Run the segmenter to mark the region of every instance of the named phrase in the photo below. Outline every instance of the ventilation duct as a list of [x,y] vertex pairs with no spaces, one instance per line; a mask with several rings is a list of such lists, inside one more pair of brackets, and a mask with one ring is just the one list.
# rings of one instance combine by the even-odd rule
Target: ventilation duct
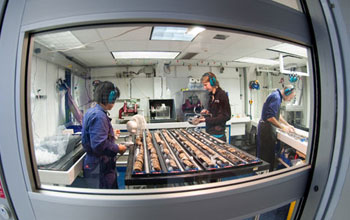
[[229,36],[230,35],[226,35],[218,34],[214,36],[213,39],[224,40],[226,40]]

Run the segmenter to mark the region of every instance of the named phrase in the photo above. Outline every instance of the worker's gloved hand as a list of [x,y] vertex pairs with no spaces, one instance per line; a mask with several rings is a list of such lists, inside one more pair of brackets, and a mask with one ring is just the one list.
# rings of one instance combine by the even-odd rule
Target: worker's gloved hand
[[201,122],[200,121],[198,117],[191,117],[193,118],[189,118],[188,122],[191,124],[196,125],[197,125]]
[[203,109],[200,113],[202,115],[208,115],[210,113],[207,109]]
[[122,142],[119,144],[126,146],[128,148],[134,145],[134,143],[130,141],[128,142]]
[[282,124],[281,126],[282,126],[281,130],[284,132],[289,133],[289,127],[285,125]]
[[120,144],[118,145],[119,151],[119,152],[121,155],[124,154],[127,148],[125,145]]
[[192,117],[188,119],[188,121],[190,124],[197,125],[202,122],[205,122],[205,118],[202,116],[197,115],[197,116]]
[[120,130],[119,129],[115,129],[114,131],[115,137],[117,140],[119,138],[120,134]]
[[201,116],[200,118],[199,116],[199,122],[205,122],[206,118],[205,120],[205,117]]
[[282,130],[287,133],[294,133],[295,132],[295,128],[293,126],[289,125],[282,125]]
[[287,126],[290,128],[288,128],[290,133],[295,133],[295,128],[291,125]]

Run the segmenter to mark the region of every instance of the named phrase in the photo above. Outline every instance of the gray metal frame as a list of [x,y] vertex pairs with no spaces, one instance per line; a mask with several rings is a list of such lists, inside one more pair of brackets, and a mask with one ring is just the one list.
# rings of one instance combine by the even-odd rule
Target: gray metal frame
[[33,211],[28,193],[27,186],[28,181],[24,177],[28,176],[27,171],[22,169],[26,162],[22,163],[24,156],[23,149],[20,149],[19,142],[22,142],[21,137],[21,133],[18,133],[17,127],[21,125],[21,121],[18,125],[17,116],[20,111],[20,101],[15,98],[18,94],[17,88],[20,88],[15,84],[20,80],[16,80],[16,70],[21,66],[17,62],[17,53],[22,46],[18,46],[19,44],[20,33],[19,33],[22,16],[24,8],[24,1],[17,1],[15,5],[13,0],[7,4],[3,21],[0,42],[0,65],[5,68],[1,68],[1,74],[4,80],[0,80],[0,101],[3,107],[0,111],[1,130],[0,134],[1,144],[1,149],[2,165],[4,172],[5,179],[7,183],[9,192],[17,215],[19,219],[35,219]]
[[[305,205],[302,219],[332,219],[338,202],[345,182],[346,175],[349,174],[349,159],[350,155],[349,134],[349,129],[345,129],[350,125],[349,112],[348,108],[350,101],[348,90],[350,83],[349,78],[345,75],[350,72],[349,55],[349,32],[347,32],[346,20],[344,17],[346,9],[350,6],[350,2],[340,1],[333,1],[321,0],[320,2],[310,1],[306,1],[308,6],[312,24],[315,34],[315,41],[318,48],[317,56],[319,61],[320,75],[321,99],[321,103],[327,102],[328,107],[322,105],[321,118],[321,127],[319,135],[319,143],[316,161],[310,188]],[[349,218],[345,214],[342,218]],[[332,128],[334,132],[328,133]],[[350,210],[342,210],[348,213]],[[327,128],[322,128],[322,125]]]
[[[0,109],[1,130],[0,135],[0,150],[3,161],[4,173],[18,219],[96,219],[103,215],[103,219],[137,219],[141,218],[156,219],[176,219],[180,217],[188,219],[231,219],[249,217],[262,212],[270,210],[300,198],[309,190],[301,217],[305,219],[311,219],[317,214],[323,216],[318,210],[320,202],[327,202],[330,192],[327,183],[329,172],[333,173],[332,156],[342,152],[341,143],[344,126],[341,126],[341,116],[346,116],[344,91],[341,82],[343,74],[334,59],[330,59],[334,54],[326,23],[320,3],[313,1],[306,1],[309,10],[311,23],[315,39],[311,37],[307,16],[297,11],[268,0],[235,0],[211,1],[195,0],[191,1],[151,0],[146,2],[141,0],[133,1],[111,0],[94,1],[80,0],[40,0],[32,1],[18,0],[8,2],[0,40],[0,57],[1,75],[5,80],[0,81],[0,101],[4,107]],[[312,169],[310,165],[300,169],[290,169],[289,172],[268,174],[263,179],[225,182],[172,190],[172,192],[157,190],[131,190],[126,192],[92,191],[84,190],[80,193],[43,190],[37,190],[28,145],[29,135],[26,118],[27,100],[24,96],[28,34],[34,32],[72,26],[125,22],[165,22],[169,23],[202,24],[218,27],[241,30],[296,42],[307,46],[316,45],[317,52],[315,72],[320,73],[315,77],[317,96],[313,100],[316,104],[317,114],[315,120],[316,135],[314,144],[318,146]],[[311,176],[311,187],[306,183]],[[314,191],[316,185],[319,191]],[[336,93],[338,99],[334,99]]]
[[0,0],[0,33],[1,35],[1,30],[2,22],[4,14],[5,9],[8,1],[6,0]]
[[350,16],[349,14],[350,2],[346,0],[340,0],[326,1],[322,0],[322,4],[326,19],[330,27],[332,23],[334,27],[330,29],[332,44],[334,44],[333,49],[336,52],[335,57],[339,58],[337,64],[338,72],[337,76],[341,74],[339,78],[345,80],[342,82],[344,90],[340,91],[345,95],[342,97],[338,97],[345,103],[341,104],[344,108],[342,112],[343,120],[342,127],[343,125],[344,131],[338,137],[341,147],[336,158],[332,159],[337,163],[332,164],[330,177],[328,181],[325,196],[323,197],[320,210],[327,210],[323,213],[318,213],[318,217],[326,219],[334,218],[335,219],[348,218],[350,211],[348,208],[350,198],[349,194],[350,182],[349,157],[350,159],[350,130],[345,128],[350,124],[349,112],[348,108],[350,101],[349,91],[350,81],[349,73],[350,69],[350,57],[349,53],[350,49]]

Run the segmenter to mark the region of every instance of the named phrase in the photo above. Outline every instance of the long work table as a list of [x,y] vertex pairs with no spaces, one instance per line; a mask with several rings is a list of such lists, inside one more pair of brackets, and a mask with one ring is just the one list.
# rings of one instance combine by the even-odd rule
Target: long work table
[[[231,136],[240,135],[244,135],[246,130],[246,124],[251,121],[249,117],[244,117],[236,118],[238,117],[233,117],[228,122],[227,120],[226,125],[229,129],[229,135]],[[205,123],[203,122],[197,125],[193,125],[188,122],[168,122],[164,123],[148,123],[147,126],[148,129],[163,129],[184,128],[192,128],[196,127],[205,128]],[[113,124],[113,129],[118,129],[122,131],[126,131],[126,124]]]
[[[279,129],[277,129],[277,139],[288,145],[293,148],[305,155],[307,154],[308,142],[309,133],[306,131],[305,131],[295,128],[295,133],[286,133]],[[258,120],[256,119],[251,120],[252,126],[258,127]]]

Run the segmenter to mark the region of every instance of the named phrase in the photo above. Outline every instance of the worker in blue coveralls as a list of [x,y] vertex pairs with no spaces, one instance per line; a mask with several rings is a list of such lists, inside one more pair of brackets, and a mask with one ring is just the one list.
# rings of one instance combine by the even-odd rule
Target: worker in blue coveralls
[[111,122],[108,111],[112,109],[116,100],[119,96],[119,90],[110,81],[105,81],[103,82],[99,82],[96,87],[94,93],[94,99],[97,103],[94,107],[89,109],[84,116],[82,130],[82,144],[86,153],[83,166],[84,172],[84,177],[89,188],[114,189],[118,189],[116,170],[116,157],[117,153],[123,154],[126,150],[126,146],[119,144],[118,146],[115,142],[115,134]]
[[202,109],[201,114],[207,116],[199,118],[199,122],[206,122],[206,132],[211,135],[221,140],[226,142],[225,127],[226,121],[230,120],[231,116],[231,110],[229,102],[228,96],[224,90],[219,86],[219,83],[214,73],[210,72],[204,73],[201,80],[204,87],[209,93],[208,109]]
[[258,125],[257,154],[258,157],[267,162],[271,164],[269,170],[273,172],[275,165],[275,151],[279,151],[276,148],[277,141],[276,128],[280,128],[285,132],[295,132],[295,128],[288,123],[282,116],[280,113],[280,107],[282,100],[288,102],[295,97],[295,88],[291,85],[287,85],[281,90],[277,89],[270,94],[267,98],[263,106],[261,118]]

